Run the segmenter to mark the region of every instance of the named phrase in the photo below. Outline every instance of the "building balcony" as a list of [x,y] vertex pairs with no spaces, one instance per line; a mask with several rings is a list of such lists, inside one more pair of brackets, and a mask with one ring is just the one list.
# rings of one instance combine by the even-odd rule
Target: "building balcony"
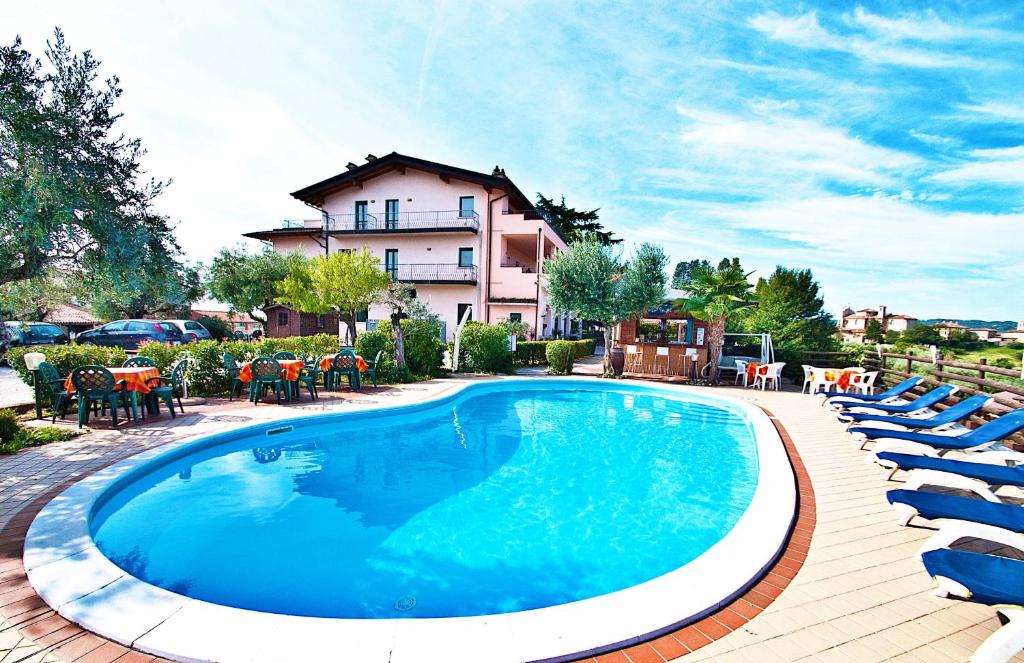
[[439,211],[421,211],[401,212],[390,217],[383,212],[356,214],[338,214],[326,215],[323,221],[324,232],[344,234],[380,234],[436,232],[465,232],[478,233],[480,224],[478,213],[456,210],[443,210]]
[[386,267],[384,271],[390,274],[394,280],[414,284],[439,284],[476,285],[478,281],[478,269],[476,265],[442,264],[398,264],[398,265]]

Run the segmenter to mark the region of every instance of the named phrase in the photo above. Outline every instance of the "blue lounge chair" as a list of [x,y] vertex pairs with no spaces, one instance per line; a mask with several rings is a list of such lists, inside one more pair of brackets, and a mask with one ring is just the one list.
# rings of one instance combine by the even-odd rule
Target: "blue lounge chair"
[[885,403],[897,399],[914,388],[922,382],[924,378],[915,376],[907,379],[882,393],[873,395],[866,394],[858,395],[847,393],[833,394],[824,399],[822,405],[837,406],[837,409],[853,407],[867,403]]
[[1024,648],[1024,561],[962,550],[942,549],[927,552],[921,555],[926,571],[938,582],[940,596],[946,596],[950,594],[979,603],[995,607],[1004,625],[993,633],[979,646],[970,659],[974,663],[1002,663],[1008,661]]
[[901,505],[900,511],[907,516],[900,524],[906,525],[915,515],[931,520],[955,520],[986,525],[1018,533],[1024,533],[1024,507],[1012,504],[995,503],[967,497],[916,490],[896,489],[887,492],[887,500],[894,506]]
[[879,422],[900,427],[904,429],[929,429],[933,430],[951,426],[963,420],[980,411],[991,402],[993,397],[981,394],[977,394],[961,401],[942,411],[929,416],[919,416],[915,417],[874,414],[858,414],[857,423],[870,422]]
[[941,486],[973,492],[987,501],[1003,502],[994,492],[1003,486],[1024,487],[1024,466],[1008,466],[1002,463],[1009,461],[1024,461],[1024,453],[1009,451],[1004,452],[992,451],[973,455],[974,460],[958,460],[900,453],[884,452],[877,454],[879,464],[891,468],[890,480],[898,469],[910,473],[903,486],[903,490],[916,490],[925,485]]
[[958,391],[958,387],[946,384],[935,388],[911,402],[890,404],[882,403],[872,403],[854,406],[850,409],[843,409],[838,416],[840,421],[849,422],[863,420],[864,417],[876,416],[880,414],[910,414],[922,412],[944,400]]
[[950,435],[858,426],[850,428],[849,432],[861,440],[861,448],[869,440],[877,440],[873,449],[874,456],[883,451],[914,453],[937,457],[951,450],[978,451],[987,448],[1016,433],[1024,430],[1024,407],[1005,414],[972,430],[967,430],[957,435]]

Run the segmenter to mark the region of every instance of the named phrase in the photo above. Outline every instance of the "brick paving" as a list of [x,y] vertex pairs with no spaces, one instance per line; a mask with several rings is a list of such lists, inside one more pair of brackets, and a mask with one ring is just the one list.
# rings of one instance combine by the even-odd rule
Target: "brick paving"
[[[934,597],[934,585],[917,558],[916,551],[933,530],[925,524],[902,529],[884,498],[887,471],[863,463],[863,457],[830,413],[818,407],[815,399],[792,392],[765,393],[723,387],[722,393],[754,399],[780,421],[800,459],[793,464],[810,486],[801,485],[801,516],[787,552],[768,576],[726,610],[652,642],[597,657],[596,661],[757,661],[963,661],[999,625],[991,608]],[[6,535],[28,527],[32,513],[69,482],[121,458],[180,437],[212,432],[247,422],[293,416],[297,411],[334,411],[370,405],[416,401],[454,388],[466,380],[455,379],[373,390],[284,407],[218,402],[192,408],[174,421],[164,416],[114,431],[100,429],[72,441],[27,450],[0,460],[0,525]],[[62,661],[131,663],[157,660],[80,630],[57,615],[13,577],[20,566],[20,544],[0,539],[0,602],[5,616],[0,621],[0,663]],[[1013,659],[1024,663],[1024,654]]]

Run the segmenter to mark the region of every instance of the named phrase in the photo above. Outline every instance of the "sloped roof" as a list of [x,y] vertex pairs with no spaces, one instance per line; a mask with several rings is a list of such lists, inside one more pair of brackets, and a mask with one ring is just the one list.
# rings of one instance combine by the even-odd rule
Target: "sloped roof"
[[326,179],[291,193],[293,197],[315,207],[321,207],[327,195],[391,171],[409,168],[437,174],[442,177],[457,179],[481,185],[487,189],[499,189],[510,193],[515,208],[520,211],[536,211],[531,202],[504,174],[496,169],[496,173],[488,174],[417,158],[393,152],[384,156],[370,160],[365,163]]
[[61,304],[44,316],[43,321],[58,324],[90,325],[102,322],[94,316],[88,309],[77,305],[68,303],[69,304]]

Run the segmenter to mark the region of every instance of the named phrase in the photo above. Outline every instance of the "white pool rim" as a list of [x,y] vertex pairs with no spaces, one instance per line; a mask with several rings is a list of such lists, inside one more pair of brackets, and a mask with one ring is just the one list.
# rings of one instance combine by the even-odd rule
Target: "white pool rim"
[[743,414],[754,431],[759,467],[757,484],[750,503],[732,530],[704,553],[676,570],[620,591],[570,603],[519,612],[480,616],[400,619],[354,619],[289,616],[230,607],[186,597],[139,580],[115,565],[98,550],[89,532],[89,518],[97,499],[107,490],[161,455],[230,434],[276,427],[317,417],[344,417],[355,412],[328,413],[273,421],[174,441],[130,457],[89,475],[54,498],[36,516],[25,539],[24,564],[30,582],[42,599],[65,618],[100,636],[151,654],[179,661],[308,661],[329,655],[336,660],[402,663],[408,661],[513,661],[568,660],[634,644],[674,630],[721,608],[754,584],[781,554],[796,514],[797,490],[788,455],[772,421],[759,407],[743,400],[686,387],[653,387],[648,383],[571,378],[508,378],[494,381],[466,383],[458,389],[414,404],[360,409],[358,413],[425,407],[479,386],[513,382],[588,388],[627,388],[718,405]]

